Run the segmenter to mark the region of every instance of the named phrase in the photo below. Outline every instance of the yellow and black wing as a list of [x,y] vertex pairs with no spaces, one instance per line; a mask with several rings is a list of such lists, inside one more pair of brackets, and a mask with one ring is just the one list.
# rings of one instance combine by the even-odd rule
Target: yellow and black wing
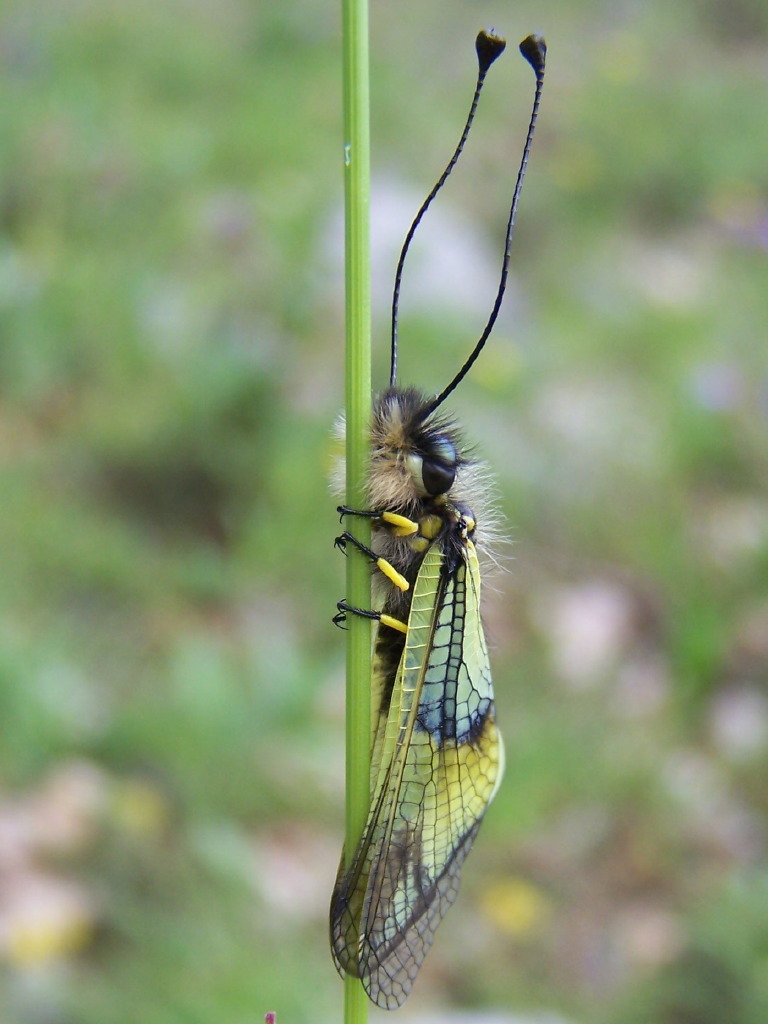
[[368,819],[348,872],[340,869],[331,905],[331,935],[334,958],[340,972],[359,977],[373,1003],[391,1010],[403,1004],[434,937],[436,927],[458,893],[461,867],[500,781],[503,768],[503,747],[496,726],[487,651],[479,615],[480,579],[475,546],[467,540],[464,560],[449,572],[439,545],[434,543],[424,557],[414,589],[404,648],[386,715],[380,714],[373,745],[371,803]]

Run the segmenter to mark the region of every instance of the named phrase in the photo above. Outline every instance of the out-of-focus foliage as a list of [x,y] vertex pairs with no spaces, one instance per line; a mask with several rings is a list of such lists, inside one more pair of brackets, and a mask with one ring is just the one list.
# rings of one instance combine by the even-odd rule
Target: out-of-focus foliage
[[[337,525],[326,481],[332,422],[342,394],[340,15],[331,1],[287,4],[7,0],[0,12],[0,531],[0,1016],[6,1024],[246,1024],[275,1009],[282,1024],[339,1020],[342,993],[327,951],[325,915],[342,834],[343,638],[329,623],[344,577],[331,543]],[[764,1024],[768,1016],[768,129],[768,8],[757,0],[629,4],[387,1],[372,10],[376,366],[386,366],[386,301],[399,239],[456,140],[474,79],[473,35],[490,23],[513,40],[538,29],[550,42],[548,80],[514,247],[514,288],[491,345],[453,403],[495,473],[514,544],[486,599],[500,717],[507,740],[508,775],[465,870],[464,892],[441,931],[402,1019],[449,1013],[553,1014],[575,1024]],[[511,50],[492,72],[465,162],[430,215],[404,278],[402,377],[427,389],[441,388],[477,336],[492,299],[505,219],[532,90],[530,70]]]

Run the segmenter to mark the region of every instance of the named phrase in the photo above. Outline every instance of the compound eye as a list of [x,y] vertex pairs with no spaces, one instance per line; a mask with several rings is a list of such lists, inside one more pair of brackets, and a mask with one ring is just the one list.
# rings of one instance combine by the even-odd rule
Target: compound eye
[[442,463],[424,459],[422,466],[422,479],[424,487],[427,493],[432,496],[442,495],[448,492],[455,482],[456,470],[455,465],[446,465]]

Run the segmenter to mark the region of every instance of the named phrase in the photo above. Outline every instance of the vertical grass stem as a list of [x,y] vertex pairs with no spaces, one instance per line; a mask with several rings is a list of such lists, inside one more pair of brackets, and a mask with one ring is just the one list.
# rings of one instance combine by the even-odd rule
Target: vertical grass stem
[[[342,0],[344,143],[345,216],[346,357],[345,370],[347,504],[354,509],[365,508],[369,447],[368,436],[371,396],[370,335],[370,272],[369,217],[370,183],[368,33],[368,0]],[[351,857],[365,822],[370,796],[370,675],[371,641],[369,620],[351,614],[348,618],[346,744],[346,856]],[[370,608],[371,602],[369,565],[352,551],[347,559],[347,598],[354,607]],[[345,1024],[364,1024],[367,1019],[367,998],[359,980],[347,977],[345,984]],[[365,544],[370,543],[369,521],[360,519],[355,522],[356,533]]]

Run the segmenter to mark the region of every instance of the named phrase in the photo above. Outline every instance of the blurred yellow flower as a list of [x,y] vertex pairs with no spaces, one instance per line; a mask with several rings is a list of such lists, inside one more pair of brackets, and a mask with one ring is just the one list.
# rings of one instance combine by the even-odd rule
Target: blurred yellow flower
[[94,930],[94,913],[86,894],[76,884],[55,877],[22,872],[15,878],[13,890],[0,905],[0,957],[15,967],[24,969],[45,966],[48,962],[77,953],[89,943]]
[[14,966],[23,968],[39,966],[51,960],[77,953],[89,943],[93,931],[92,923],[84,917],[73,917],[68,920],[58,920],[54,918],[18,922],[16,926],[9,930],[7,942],[7,954],[9,962]]
[[538,931],[548,919],[550,915],[550,901],[543,891],[526,880],[521,878],[510,877],[499,880],[486,888],[481,901],[482,912],[500,930],[514,937],[524,937]]
[[139,836],[151,835],[163,829],[169,822],[170,810],[165,796],[159,787],[143,780],[127,779],[115,783],[112,788],[111,813],[114,821],[127,832]]

